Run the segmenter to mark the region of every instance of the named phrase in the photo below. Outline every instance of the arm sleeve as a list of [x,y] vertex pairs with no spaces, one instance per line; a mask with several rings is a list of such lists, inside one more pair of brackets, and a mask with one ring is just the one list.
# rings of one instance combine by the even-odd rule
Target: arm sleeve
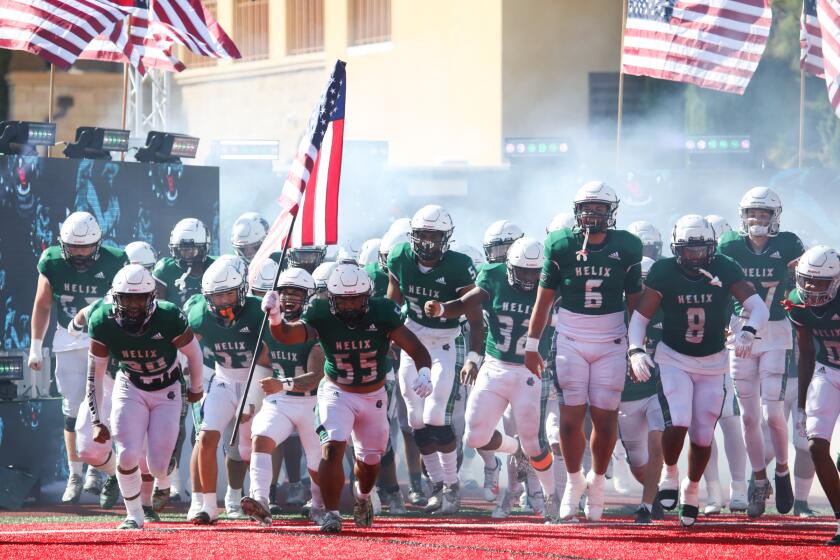
[[189,389],[194,392],[195,388],[202,388],[203,358],[203,352],[197,339],[194,335],[189,343],[179,349],[187,358],[190,377],[190,385]]
[[107,368],[109,358],[97,356],[89,352],[88,357],[88,371],[86,387],[88,404],[91,414],[92,423],[95,425],[101,423],[99,413],[101,396],[103,391],[102,386],[102,380]]
[[555,252],[551,241],[552,237],[550,236],[546,241],[546,245],[544,251],[544,261],[539,284],[544,288],[551,289],[555,289],[559,286],[561,279],[560,268],[558,262],[554,260],[554,256]]
[[749,313],[749,318],[745,326],[749,326],[758,331],[766,324],[769,318],[769,311],[761,297],[757,294],[753,294],[742,303],[745,310]]
[[255,409],[264,396],[259,380],[272,377],[273,373],[271,369],[260,365],[255,365],[254,374],[250,385],[246,401],[246,405],[253,405]]
[[648,325],[650,320],[637,311],[634,311],[629,324],[628,333],[629,348],[636,348],[645,349],[645,337]]

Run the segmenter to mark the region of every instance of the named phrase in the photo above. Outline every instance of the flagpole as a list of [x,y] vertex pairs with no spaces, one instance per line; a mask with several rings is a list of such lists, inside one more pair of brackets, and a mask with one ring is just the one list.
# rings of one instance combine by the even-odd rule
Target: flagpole
[[[258,334],[256,345],[249,368],[248,374],[237,413],[234,420],[234,424],[229,445],[235,446],[240,426],[240,419],[244,411],[258,358],[260,354],[261,344],[265,334],[265,329],[268,322],[268,314],[264,314]],[[278,263],[278,267],[272,285],[272,289],[276,288],[289,247],[298,213],[294,213],[286,236],[284,242]]]
[[616,152],[615,156],[616,166],[616,171],[620,170],[621,152],[621,136],[622,130],[623,108],[624,77],[623,68],[623,54],[625,30],[627,15],[627,11],[628,5],[627,0],[622,0],[622,7],[621,31],[620,40],[620,60],[619,73],[618,96],[617,118],[616,141]]
[[[54,94],[55,65],[50,62],[49,84],[48,89],[48,94],[49,98],[48,103],[48,122],[51,123],[53,122],[53,112],[54,106],[53,102]],[[51,147],[47,145],[46,152],[47,157],[50,157],[51,151]]]
[[806,83],[806,77],[804,69],[800,69],[800,92],[799,115],[799,132],[798,155],[798,167],[801,169],[803,165],[804,139],[805,129],[805,105]]

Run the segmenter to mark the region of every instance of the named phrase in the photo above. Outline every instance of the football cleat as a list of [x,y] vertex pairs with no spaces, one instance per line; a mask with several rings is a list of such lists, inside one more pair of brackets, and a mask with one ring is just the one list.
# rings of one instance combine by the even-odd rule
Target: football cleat
[[103,483],[102,480],[102,472],[93,467],[89,466],[87,470],[82,491],[95,495],[99,495],[101,492]]
[[559,511],[560,504],[559,500],[554,494],[545,499],[544,512],[544,524],[556,524],[560,522]]
[[142,506],[144,517],[144,523],[160,522],[161,520],[158,514],[152,506]]
[[502,519],[506,518],[511,514],[514,497],[512,493],[506,490],[502,490],[496,506],[491,515],[492,518],[497,519]]
[[748,506],[748,501],[746,483],[742,481],[743,482],[732,482],[730,486],[730,497],[729,508],[730,512],[745,512]]
[[605,487],[606,479],[602,476],[597,476],[594,471],[590,471],[586,478],[588,493],[587,503],[585,509],[585,513],[588,520],[593,521],[597,521],[601,519],[603,513],[605,497]]
[[201,510],[195,516],[192,521],[194,525],[215,525],[218,521],[218,516],[211,516],[207,511]]
[[654,500],[653,505],[652,503],[651,518],[653,520],[663,520],[665,516],[664,509],[661,504],[658,500]]
[[495,502],[499,492],[499,477],[502,465],[501,460],[497,457],[495,457],[495,468],[490,468],[484,467],[484,481],[483,485],[484,493],[484,499],[489,502]]
[[104,484],[101,492],[99,496],[100,506],[104,509],[109,509],[113,508],[118,499],[120,494],[118,482],[116,476],[108,476]]
[[316,525],[321,526],[324,522],[326,511],[325,507],[310,507],[308,515],[310,520]]
[[436,513],[440,515],[453,515],[457,513],[460,507],[461,500],[460,495],[460,484],[456,482],[450,485],[445,485],[443,492],[443,502],[441,508]]
[[356,526],[362,528],[368,528],[372,526],[374,517],[373,505],[370,498],[362,500],[357,497],[356,500],[353,511],[353,516]]
[[400,490],[399,490],[386,494],[386,503],[390,515],[399,515],[406,514],[407,510],[404,503],[403,497]]
[[152,503],[154,510],[158,512],[162,511],[169,501],[171,496],[171,492],[169,488],[163,489],[155,488],[152,499]]
[[662,477],[659,484],[659,490],[657,495],[657,499],[661,504],[665,510],[671,511],[676,507],[678,499],[679,477],[678,470],[674,469],[673,476],[669,476],[667,466],[663,471]]
[[680,501],[679,516],[681,525],[685,527],[690,527],[694,525],[699,513],[699,501],[698,497],[699,491],[699,485],[695,483],[692,485],[689,479],[685,477],[680,486]]
[[635,514],[635,518],[634,522],[637,524],[648,524],[652,523],[652,514],[651,510],[648,510],[646,506],[640,505]]
[[289,483],[286,504],[288,506],[300,506],[305,503],[303,486],[301,482],[294,483]]
[[775,474],[776,508],[780,514],[786,514],[790,512],[794,504],[794,495],[791,480],[790,472],[783,476]]
[[62,503],[69,504],[75,504],[79,502],[81,496],[83,485],[83,480],[81,475],[71,474],[68,478],[66,488],[62,497]]
[[248,496],[246,496],[241,499],[239,509],[242,513],[255,521],[259,522],[261,526],[266,527],[271,526],[273,520],[268,505],[261,502]]
[[427,499],[421,487],[416,487],[412,484],[409,489],[408,496],[408,500],[412,505],[419,506],[426,506],[427,502]]
[[272,484],[269,490],[269,510],[272,515],[278,515],[282,514],[282,507],[278,504],[276,500],[277,488],[277,484]]
[[793,508],[794,516],[805,518],[810,518],[817,517],[821,514],[817,511],[812,509],[809,505],[807,501],[801,500],[795,500]]
[[142,529],[143,525],[131,517],[128,517],[120,523],[117,527],[118,530],[135,530]]
[[327,511],[324,515],[324,517],[320,527],[320,532],[331,533],[340,533],[342,529],[342,521],[341,517],[338,513],[331,511]]
[[575,517],[579,509],[580,500],[586,489],[587,483],[581,470],[577,472],[569,474],[560,505],[560,519],[565,521]]
[[438,483],[434,483],[432,487],[432,496],[428,499],[427,504],[424,509],[425,513],[431,513],[441,508],[443,504],[443,481]]
[[767,499],[771,496],[773,491],[769,481],[765,479],[762,485],[757,479],[747,508],[747,512],[750,517],[755,518],[760,517],[765,511]]

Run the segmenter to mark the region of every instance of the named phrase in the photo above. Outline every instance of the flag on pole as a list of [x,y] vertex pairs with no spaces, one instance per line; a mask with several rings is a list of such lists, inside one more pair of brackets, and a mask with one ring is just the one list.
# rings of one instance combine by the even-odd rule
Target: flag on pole
[[119,8],[110,2],[98,0],[0,0],[0,48],[26,51],[39,56],[61,68],[68,69],[93,39],[99,35],[109,34],[115,25],[126,16]]
[[688,83],[702,87],[732,93],[743,94],[760,61],[770,33],[772,15],[768,0],[629,0],[622,58],[622,73],[637,75]]
[[801,49],[800,66],[803,71],[809,74],[819,77],[824,77],[824,66],[823,62],[821,29],[817,16],[817,0],[804,0],[802,16],[801,15],[800,45]]
[[151,20],[155,26],[154,31],[187,48],[192,52],[199,55],[217,58],[242,58],[239,50],[211,13],[202,5],[200,0],[150,0],[152,13]]
[[325,245],[337,243],[338,198],[341,169],[346,91],[346,79],[345,62],[338,60],[319,103],[310,116],[307,130],[302,139],[279,197],[280,213],[272,225],[266,238],[251,263],[250,274],[252,280],[262,264],[271,254],[281,250],[290,231],[295,216],[300,214],[292,240],[295,246],[321,244]]
[[821,37],[822,59],[829,100],[837,116],[840,117],[840,0],[818,0],[816,8],[817,16]]

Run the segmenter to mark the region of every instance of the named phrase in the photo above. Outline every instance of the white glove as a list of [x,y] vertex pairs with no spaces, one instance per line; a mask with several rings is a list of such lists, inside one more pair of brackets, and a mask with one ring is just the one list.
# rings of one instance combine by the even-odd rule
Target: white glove
[[749,358],[751,355],[753,343],[755,338],[755,334],[749,330],[742,329],[735,337],[735,355],[739,358]]
[[795,427],[799,434],[803,439],[807,438],[806,427],[806,421],[807,417],[804,409],[798,408],[796,414],[796,420]]
[[426,367],[422,367],[418,372],[418,376],[412,385],[412,388],[419,397],[424,399],[433,393],[433,388],[430,376],[430,370]]
[[269,322],[273,325],[279,324],[281,319],[280,300],[278,292],[274,291],[268,291],[264,296],[261,303],[261,309],[269,315]]
[[75,338],[77,338],[86,332],[83,327],[78,327],[75,323],[75,318],[68,323],[67,330],[68,334]]
[[43,360],[42,348],[43,340],[39,339],[32,339],[30,348],[30,352],[28,360],[28,366],[35,371],[41,371]]
[[630,365],[633,372],[636,378],[639,382],[643,382],[648,381],[651,377],[655,364],[651,357],[643,349],[637,349],[637,351],[629,355]]

